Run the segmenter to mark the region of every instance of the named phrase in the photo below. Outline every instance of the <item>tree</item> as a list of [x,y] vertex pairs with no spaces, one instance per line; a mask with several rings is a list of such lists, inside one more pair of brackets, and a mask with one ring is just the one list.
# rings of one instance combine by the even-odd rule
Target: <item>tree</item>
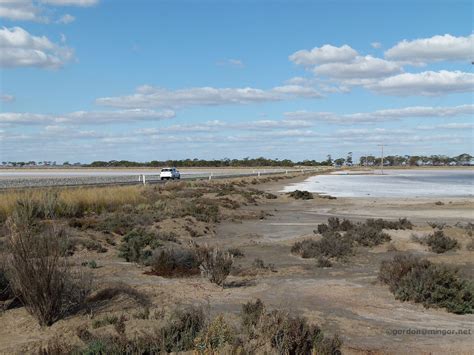
[[348,154],[346,160],[346,161],[348,164],[352,164],[353,163],[352,154],[353,154],[352,152],[348,152]]
[[331,155],[329,155],[331,154],[327,155],[327,160],[325,161],[329,164],[327,165],[332,165],[333,163],[333,161]]

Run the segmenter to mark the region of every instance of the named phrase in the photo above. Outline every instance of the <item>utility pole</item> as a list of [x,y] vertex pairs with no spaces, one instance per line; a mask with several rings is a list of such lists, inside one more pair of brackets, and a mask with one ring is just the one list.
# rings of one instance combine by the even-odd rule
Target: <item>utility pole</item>
[[382,176],[384,174],[383,170],[384,164],[384,144],[379,144],[378,146],[382,147],[381,148],[381,172]]

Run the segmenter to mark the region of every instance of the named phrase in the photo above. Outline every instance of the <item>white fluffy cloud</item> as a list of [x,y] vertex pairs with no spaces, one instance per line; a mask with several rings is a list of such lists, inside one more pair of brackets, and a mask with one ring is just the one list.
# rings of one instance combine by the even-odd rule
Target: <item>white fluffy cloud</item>
[[[98,3],[98,0],[19,0],[0,0],[0,17],[15,21],[33,21],[46,23],[50,21],[49,17],[43,14],[49,12],[45,11],[45,5],[52,6],[70,6],[85,7],[92,6]],[[64,15],[58,20],[55,22],[62,23],[70,23],[73,18],[72,15]]]
[[397,63],[392,62],[370,56],[358,56],[353,61],[345,63],[339,62],[323,64],[314,68],[314,73],[336,79],[340,80],[363,79],[369,79],[385,77],[395,74],[400,73],[402,69]]
[[326,44],[321,47],[316,47],[311,50],[300,50],[296,52],[289,56],[290,61],[291,61],[298,65],[310,66],[327,63],[340,62],[347,62],[352,60],[357,56],[357,52],[348,45],[344,45],[340,47],[336,47],[331,45]]
[[125,96],[100,98],[96,100],[96,104],[108,106],[127,108],[164,107],[208,106],[236,104],[246,104],[277,101],[298,97],[309,97],[314,98],[322,96],[313,89],[295,85],[282,86],[267,90],[258,89],[249,87],[243,88],[224,88],[202,87],[174,90],[170,90],[163,88],[157,88],[147,85],[138,87],[135,94]]
[[170,110],[159,111],[139,109],[131,110],[105,111],[80,111],[69,113],[62,115],[54,115],[27,113],[0,113],[0,124],[6,124],[11,125],[20,124],[38,124],[59,123],[82,124],[91,124],[122,123],[128,123],[136,121],[155,121],[174,118],[175,112]]
[[444,70],[437,72],[431,71],[427,71],[419,73],[406,73],[386,78],[378,82],[367,85],[366,87],[375,92],[386,95],[405,96],[409,96],[413,95],[420,96],[437,96],[455,93],[472,92],[474,88],[474,74],[458,71],[449,71]]
[[411,41],[403,40],[385,52],[385,57],[388,59],[417,64],[421,64],[439,61],[464,61],[469,62],[474,59],[474,35],[456,37],[449,34],[437,35],[430,38],[424,38]]
[[62,6],[73,6],[86,7],[95,5],[100,1],[96,0],[40,0],[42,3],[51,5]]
[[43,22],[47,20],[39,15],[41,11],[38,7],[33,4],[31,0],[0,0],[0,18],[6,18],[11,20],[20,21],[41,21]]
[[75,21],[75,17],[69,14],[66,14],[62,16],[57,20],[57,23],[66,24],[67,24],[71,23]]
[[64,46],[61,46],[52,42],[45,36],[36,36],[32,35],[21,27],[8,28],[4,27],[0,31],[0,66],[5,67],[30,67],[57,68],[61,67],[68,61],[74,57],[74,53],[72,49]]
[[379,110],[371,112],[367,112],[347,114],[338,114],[330,112],[318,112],[302,111],[286,112],[285,116],[290,119],[300,120],[319,121],[331,123],[345,124],[362,123],[371,123],[397,120],[405,118],[426,118],[437,117],[446,118],[463,116],[474,115],[474,104],[463,105],[448,107],[432,107],[420,106]]

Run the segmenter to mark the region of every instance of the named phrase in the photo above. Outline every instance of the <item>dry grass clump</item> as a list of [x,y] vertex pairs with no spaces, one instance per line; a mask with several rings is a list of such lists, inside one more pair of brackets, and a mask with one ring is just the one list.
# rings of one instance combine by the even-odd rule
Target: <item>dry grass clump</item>
[[382,262],[379,273],[379,280],[388,285],[390,290],[395,296],[395,298],[404,301],[413,301],[417,303],[421,303],[426,307],[438,307],[445,308],[450,312],[460,314],[471,314],[474,310],[474,284],[470,281],[461,278],[456,270],[450,268],[443,265],[434,264],[427,260],[409,254],[396,255],[392,260]]
[[195,339],[200,335],[204,328],[206,318],[202,309],[198,307],[189,307],[184,309],[177,309],[173,311],[166,321],[164,325],[157,329],[152,329],[145,334],[137,335],[132,338],[127,338],[126,333],[126,324],[127,318],[124,316],[110,319],[113,323],[116,334],[104,333],[100,335],[94,335],[85,328],[78,329],[78,337],[86,344],[85,348],[79,350],[78,353],[85,354],[156,354],[187,351],[195,349]]
[[126,204],[135,205],[146,201],[144,190],[146,188],[135,186],[116,186],[114,187],[92,187],[70,188],[56,188],[21,191],[18,190],[2,192],[0,200],[0,221],[5,221],[15,208],[17,201],[27,200],[35,206],[36,217],[41,218],[50,219],[56,217],[68,217],[81,216],[87,212],[91,212],[100,213],[106,211],[113,211]]
[[16,206],[8,223],[8,245],[10,254],[8,261],[10,283],[15,294],[21,301],[32,315],[43,325],[49,326],[59,319],[83,306],[87,295],[91,290],[90,280],[82,274],[74,271],[66,259],[67,247],[65,231],[53,224],[41,225],[35,219],[34,203],[21,202]]

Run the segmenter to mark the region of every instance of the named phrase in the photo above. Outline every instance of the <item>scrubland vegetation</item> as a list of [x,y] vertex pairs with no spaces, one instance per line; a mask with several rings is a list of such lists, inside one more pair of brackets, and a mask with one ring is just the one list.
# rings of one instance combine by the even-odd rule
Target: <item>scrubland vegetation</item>
[[443,265],[435,264],[427,260],[408,254],[404,255],[397,255],[391,260],[383,262],[380,268],[379,278],[383,283],[388,285],[390,290],[396,298],[402,301],[413,301],[418,303],[422,303],[425,307],[440,307],[445,308],[450,312],[460,314],[471,314],[474,310],[474,285],[472,282],[462,278],[455,269]]
[[[78,318],[85,319],[77,328],[74,342],[51,338],[46,343],[42,342],[34,352],[42,354],[145,354],[188,351],[204,354],[224,353],[241,354],[334,354],[343,347],[340,335],[328,335],[315,323],[284,307],[268,307],[260,300],[244,303],[240,312],[214,312],[212,303],[205,307],[200,302],[161,307],[161,298],[123,282],[103,282],[101,271],[109,260],[138,269],[143,277],[158,281],[158,293],[170,282],[186,283],[191,280],[195,288],[204,285],[215,292],[226,292],[259,283],[259,278],[291,277],[275,259],[269,260],[252,250],[254,243],[225,245],[212,243],[217,224],[224,221],[260,220],[270,213],[259,208],[279,196],[254,188],[259,182],[277,180],[285,177],[214,182],[204,181],[168,183],[161,186],[54,189],[2,193],[0,203],[0,304],[5,311],[23,306],[43,328]],[[377,263],[378,278],[394,295],[397,300],[419,303],[427,307],[443,308],[452,313],[468,314],[473,312],[473,285],[459,271],[447,266],[401,252],[392,259]],[[360,254],[391,241],[390,231],[417,229],[409,220],[367,219],[364,223],[332,217],[317,226],[313,236],[284,247],[283,252],[293,260],[301,260],[290,255],[314,259],[313,269],[320,273],[332,272],[321,268],[350,268],[354,259]],[[461,243],[437,223],[430,234],[412,239],[426,246],[432,255],[460,249]],[[134,306],[110,310],[108,306],[123,299]],[[458,227],[472,236],[472,225]],[[294,199],[306,199],[309,195],[303,192],[294,195]],[[314,201],[305,203],[322,202],[319,196],[311,196]],[[119,271],[110,278],[121,278]],[[471,243],[461,242],[469,250]]]
[[340,221],[339,218],[330,217],[327,224],[320,224],[314,232],[321,235],[320,240],[308,239],[295,243],[291,249],[292,253],[299,255],[304,258],[317,258],[319,267],[328,267],[332,265],[331,259],[338,260],[343,260],[355,253],[355,246],[372,247],[390,241],[390,236],[382,230],[385,229],[412,229],[412,223],[405,219],[401,219],[397,221],[390,221],[379,219],[369,219],[362,223],[354,223],[346,219]]

